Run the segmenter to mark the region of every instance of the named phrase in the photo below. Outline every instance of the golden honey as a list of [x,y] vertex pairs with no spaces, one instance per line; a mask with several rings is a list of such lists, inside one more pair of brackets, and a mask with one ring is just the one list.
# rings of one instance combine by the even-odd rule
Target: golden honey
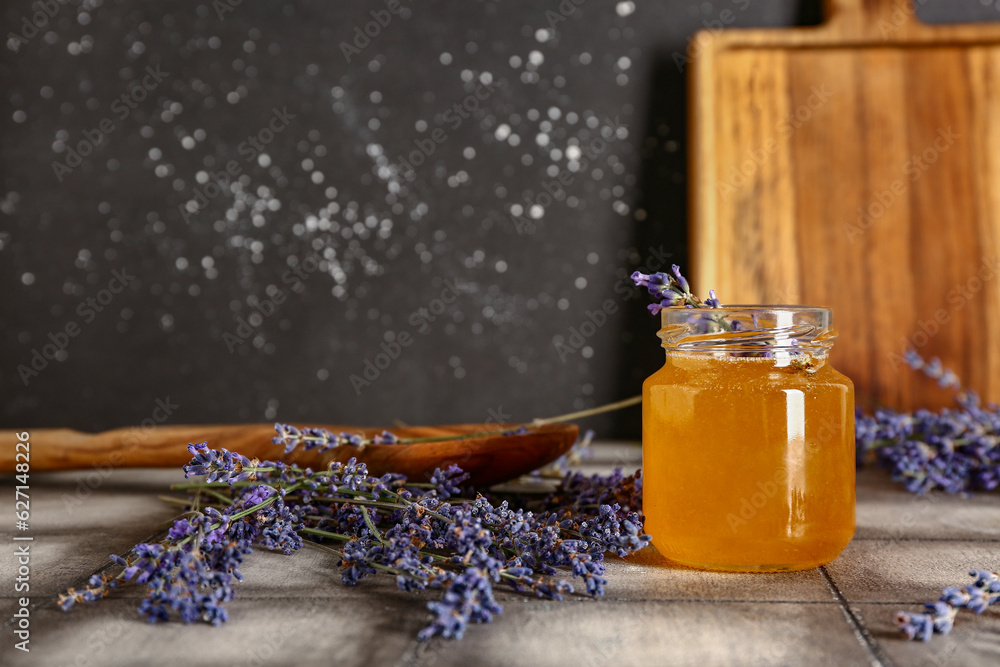
[[[702,569],[763,572],[801,570],[824,564],[836,558],[852,538],[855,528],[854,393],[852,382],[830,366],[822,348],[811,352],[776,353],[774,357],[748,356],[732,346],[721,352],[708,347],[688,351],[667,345],[667,363],[643,384],[643,509],[646,529],[660,553],[674,562]],[[834,334],[825,337],[827,350]]]

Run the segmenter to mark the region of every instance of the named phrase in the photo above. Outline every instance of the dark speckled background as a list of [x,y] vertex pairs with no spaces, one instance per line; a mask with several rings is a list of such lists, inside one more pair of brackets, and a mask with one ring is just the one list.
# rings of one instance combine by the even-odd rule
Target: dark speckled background
[[[593,0],[400,2],[398,14],[380,13],[382,1],[157,3],[48,0],[5,3],[1,68],[0,174],[0,426],[69,426],[91,430],[141,422],[169,398],[172,423],[274,420],[365,423],[521,420],[584,408],[635,394],[661,358],[654,323],[621,278],[662,252],[685,264],[685,78],[675,62],[691,33],[731,11],[734,27],[818,22],[818,3],[787,0],[641,1]],[[993,0],[926,0],[919,13],[930,21],[1000,19]],[[593,421],[604,436],[637,436],[637,409]],[[374,36],[345,48],[366,26]],[[25,17],[44,26],[25,30]],[[400,155],[415,166],[398,170]]]

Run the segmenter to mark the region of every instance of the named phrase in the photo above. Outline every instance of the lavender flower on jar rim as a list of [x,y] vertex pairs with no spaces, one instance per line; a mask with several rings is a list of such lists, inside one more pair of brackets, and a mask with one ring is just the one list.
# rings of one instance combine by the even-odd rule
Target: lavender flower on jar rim
[[720,308],[721,304],[714,291],[710,291],[710,298],[703,302],[691,293],[688,281],[681,273],[678,265],[673,265],[671,274],[661,272],[650,274],[644,274],[638,271],[634,272],[631,277],[635,285],[639,287],[645,287],[655,301],[647,307],[653,315],[658,314],[662,309],[683,306],[689,308]]

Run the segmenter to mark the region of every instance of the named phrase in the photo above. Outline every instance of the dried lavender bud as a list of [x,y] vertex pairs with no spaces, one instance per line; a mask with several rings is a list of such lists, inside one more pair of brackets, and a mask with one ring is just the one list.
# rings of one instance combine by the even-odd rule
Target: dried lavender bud
[[685,277],[681,274],[680,269],[678,265],[674,264],[672,267],[672,272],[680,289],[684,293],[690,293],[690,287],[688,282]]
[[872,458],[891,472],[893,479],[902,482],[909,491],[920,494],[933,490],[942,490],[951,494],[994,490],[1000,487],[1000,407],[993,405],[981,407],[976,393],[963,388],[955,373],[942,368],[939,359],[926,363],[915,351],[909,350],[904,357],[912,368],[923,372],[944,386],[954,388],[959,409],[945,409],[938,412],[919,410],[913,413],[901,413],[890,410],[877,410],[873,416],[858,414],[856,420],[856,440],[859,465]]
[[374,436],[372,440],[374,444],[397,444],[400,440],[396,435],[384,430],[381,434]]
[[444,472],[440,469],[436,469],[430,478],[429,483],[434,486],[439,497],[444,498],[460,495],[461,491],[459,484],[469,478],[469,474],[464,472],[459,466],[452,464]]
[[347,446],[360,447],[371,443],[384,444],[394,444],[402,441],[387,430],[371,439],[364,439],[360,434],[344,433],[334,434],[327,429],[315,427],[305,427],[301,429],[286,424],[276,423],[275,428],[277,434],[272,440],[273,444],[285,447],[285,454],[289,454],[301,444],[304,450],[316,449],[322,452],[341,446]]
[[[440,590],[442,598],[427,605],[433,616],[418,638],[461,637],[469,623],[487,622],[502,611],[492,593],[500,582],[524,593],[557,600],[574,587],[565,577],[581,580],[588,595],[602,595],[605,587],[603,555],[608,552],[624,555],[647,545],[650,537],[643,534],[638,502],[640,483],[638,474],[625,478],[619,470],[605,478],[568,476],[539,513],[511,508],[507,502],[496,505],[481,495],[473,501],[450,501],[468,476],[457,466],[435,471],[429,483],[410,485],[400,475],[369,477],[365,465],[354,460],[332,463],[328,470],[314,471],[276,462],[258,462],[202,444],[189,446],[193,457],[185,471],[231,485],[225,495],[214,483],[211,496],[192,497],[192,512],[177,520],[160,542],[136,545],[127,558],[111,558],[121,571],[115,576],[95,576],[84,590],[67,590],[59,599],[63,608],[98,599],[119,584],[132,583],[147,587],[139,611],[152,623],[176,616],[186,623],[200,621],[218,625],[227,619],[225,604],[234,598],[233,580],[242,578],[238,568],[254,545],[290,554],[307,545],[336,553],[343,583],[351,586],[363,577],[389,573],[403,591]],[[320,430],[277,425],[279,445],[310,443],[319,448],[342,438]],[[178,487],[199,490],[210,482],[189,482]]]
[[253,464],[248,458],[225,449],[213,450],[208,447],[207,442],[196,444],[189,444],[187,449],[195,457],[183,468],[187,477],[208,475],[208,482],[223,481],[231,483],[245,480],[250,477],[250,472],[244,472],[244,468],[251,468]]
[[988,606],[1000,602],[1000,574],[984,570],[974,570],[969,573],[975,580],[974,584],[960,588],[954,587],[945,588],[939,601],[925,603],[926,613],[913,613],[902,611],[896,613],[895,622],[905,636],[911,640],[929,641],[933,634],[947,634],[952,630],[959,608],[965,608],[980,615]]
[[665,308],[684,306],[688,308],[720,308],[721,304],[715,294],[714,290],[710,292],[710,298],[702,302],[691,293],[689,284],[677,265],[672,265],[672,274],[660,272],[647,275],[637,271],[632,274],[631,278],[636,286],[645,287],[656,302],[647,307],[654,316]]

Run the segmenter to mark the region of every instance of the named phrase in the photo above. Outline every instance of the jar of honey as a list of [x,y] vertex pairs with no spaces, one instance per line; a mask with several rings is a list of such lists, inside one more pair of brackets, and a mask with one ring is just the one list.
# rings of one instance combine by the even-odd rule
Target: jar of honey
[[851,540],[855,529],[854,391],[852,381],[829,365],[828,356],[835,337],[831,309],[799,306],[733,306],[716,309],[667,308],[661,311],[662,328],[659,334],[667,356],[665,365],[645,381],[643,388],[643,507],[645,527],[658,551],[673,562],[700,569],[747,572],[793,571],[816,567],[834,560]]

